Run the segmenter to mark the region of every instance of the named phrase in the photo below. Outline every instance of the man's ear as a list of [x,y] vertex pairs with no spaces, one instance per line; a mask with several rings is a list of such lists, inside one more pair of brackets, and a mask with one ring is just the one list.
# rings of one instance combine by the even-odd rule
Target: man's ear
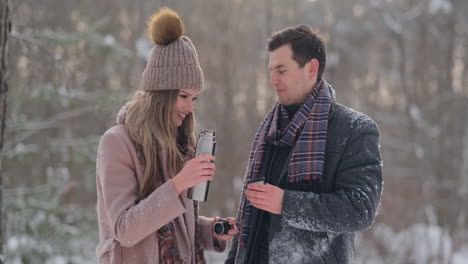
[[319,61],[317,59],[313,58],[307,63],[310,65],[307,73],[307,76],[312,79],[316,78],[319,70]]

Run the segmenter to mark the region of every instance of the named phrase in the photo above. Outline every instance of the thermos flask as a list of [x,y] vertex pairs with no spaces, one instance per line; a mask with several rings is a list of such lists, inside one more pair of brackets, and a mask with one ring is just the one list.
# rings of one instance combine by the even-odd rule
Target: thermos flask
[[[216,143],[215,136],[215,132],[210,130],[202,129],[198,139],[196,150],[196,156],[203,154],[208,154],[215,155],[215,147]],[[205,181],[207,182],[202,182],[189,189],[188,194],[187,193],[188,198],[193,200],[206,202],[207,198],[209,189],[210,181]]]

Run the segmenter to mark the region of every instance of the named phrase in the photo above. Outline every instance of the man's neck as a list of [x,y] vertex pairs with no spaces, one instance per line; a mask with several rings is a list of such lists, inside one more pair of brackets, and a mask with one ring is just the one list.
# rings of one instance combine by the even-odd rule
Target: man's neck
[[284,106],[288,113],[289,119],[293,119],[292,118],[297,111],[300,107],[303,104],[296,104],[292,105],[284,105]]

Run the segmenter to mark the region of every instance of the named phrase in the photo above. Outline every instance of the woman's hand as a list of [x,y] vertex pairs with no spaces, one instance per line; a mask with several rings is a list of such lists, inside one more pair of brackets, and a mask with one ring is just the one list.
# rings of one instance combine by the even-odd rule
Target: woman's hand
[[215,157],[209,154],[204,154],[190,160],[186,163],[182,169],[172,180],[178,195],[184,191],[202,182],[207,181],[212,181],[215,173],[215,164],[211,161],[215,161]]
[[215,239],[222,240],[230,240],[239,232],[236,226],[236,218],[228,217],[223,219],[228,221],[231,227],[231,228],[228,232],[228,234],[219,235],[214,232],[214,225],[222,220],[224,220],[219,217],[216,217],[213,222],[212,226],[212,230],[213,236]]

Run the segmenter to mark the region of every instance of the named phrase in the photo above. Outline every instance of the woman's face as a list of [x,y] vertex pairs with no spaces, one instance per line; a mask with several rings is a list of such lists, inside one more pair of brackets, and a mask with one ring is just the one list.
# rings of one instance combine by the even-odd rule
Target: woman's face
[[180,89],[179,92],[176,104],[175,105],[175,111],[174,116],[177,127],[181,127],[182,123],[186,116],[194,111],[195,103],[200,92],[199,90],[193,89]]

